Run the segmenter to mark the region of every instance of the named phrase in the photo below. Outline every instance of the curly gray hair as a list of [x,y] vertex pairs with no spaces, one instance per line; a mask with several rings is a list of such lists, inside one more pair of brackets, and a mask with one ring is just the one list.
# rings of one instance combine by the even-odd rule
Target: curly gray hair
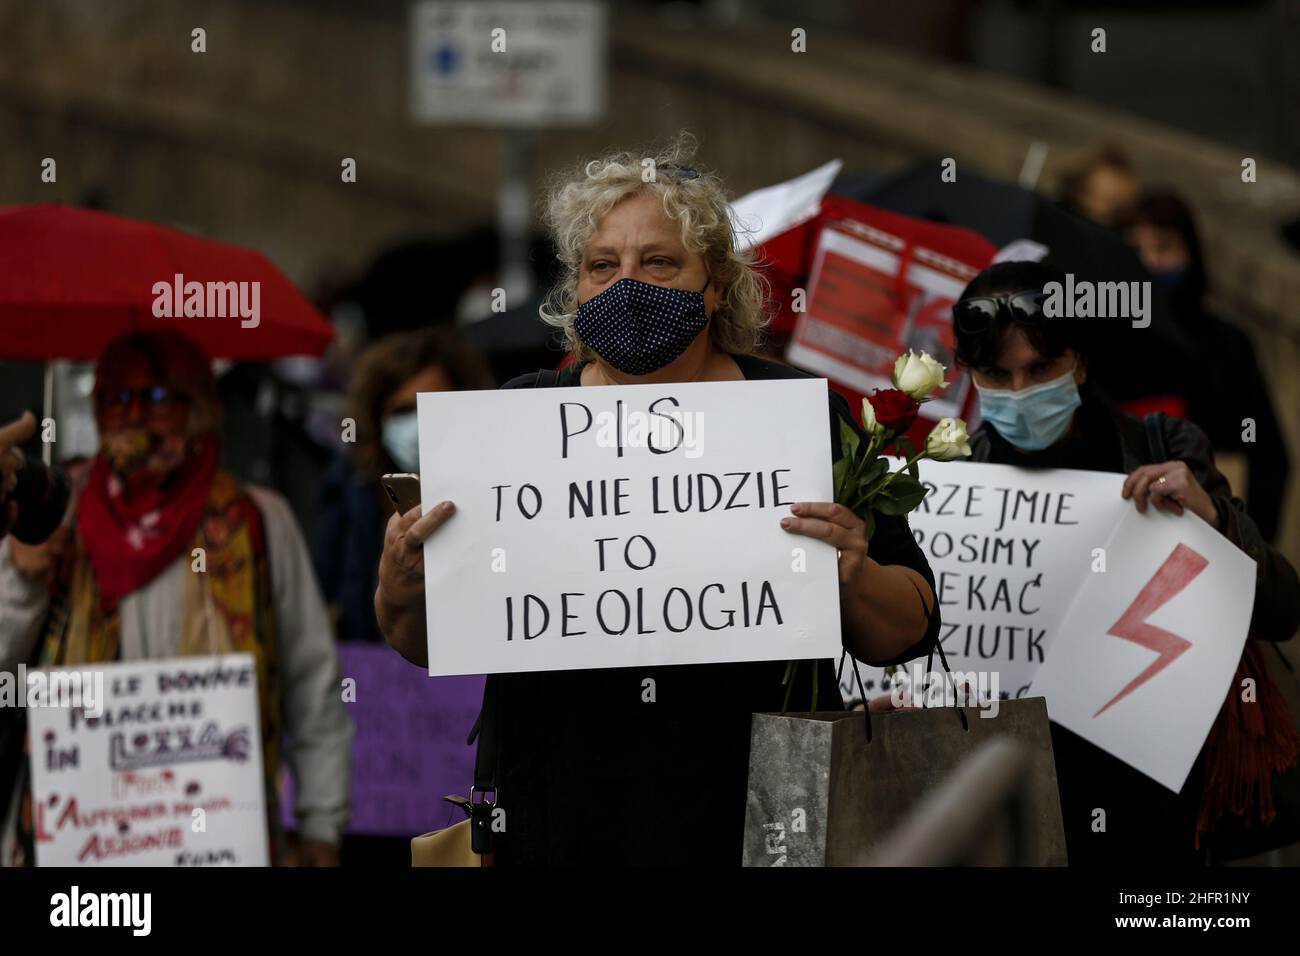
[[633,196],[645,194],[659,196],[666,217],[679,223],[685,248],[701,256],[710,277],[720,290],[719,302],[709,325],[712,342],[727,353],[750,354],[758,348],[761,332],[768,322],[765,306],[768,289],[765,281],[755,269],[753,251],[738,246],[723,183],[713,172],[690,168],[697,143],[685,130],[666,146],[640,154],[630,151],[612,152],[564,171],[553,177],[545,204],[544,223],[553,241],[561,268],[559,277],[539,309],[543,320],[563,330],[567,346],[580,362],[593,356],[574,331],[580,269],[587,246],[604,216],[617,204]]

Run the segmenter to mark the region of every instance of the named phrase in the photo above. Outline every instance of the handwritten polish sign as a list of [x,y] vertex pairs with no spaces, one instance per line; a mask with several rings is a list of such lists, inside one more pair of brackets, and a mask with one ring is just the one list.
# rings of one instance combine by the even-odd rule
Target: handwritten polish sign
[[433,676],[835,656],[841,648],[836,556],[829,544],[782,530],[779,523],[794,502],[832,500],[827,384],[823,379],[782,380],[425,393],[418,396],[422,499],[428,505],[451,499],[457,511],[425,544],[429,671]]
[[[94,705],[33,707],[28,713],[36,859],[39,866],[99,866],[268,865],[268,836],[255,661],[250,654],[93,665],[102,676],[103,697]],[[46,673],[74,672],[60,667]]]
[[[911,529],[934,570],[944,624],[939,635],[952,671],[989,677],[976,682],[1003,697],[1045,696],[1050,718],[1174,790],[1180,789],[1221,705],[1244,644],[1254,597],[1255,569],[1251,559],[1194,515],[1138,514],[1132,501],[1121,498],[1123,474],[1066,470],[1032,470],[977,462],[921,462],[921,479],[931,489],[923,505],[909,517]],[[894,679],[910,683],[910,673],[890,675],[878,668],[860,668],[867,698],[891,694]],[[861,699],[849,667],[840,684],[846,700]]]
[[[921,461],[920,476],[930,493],[909,519],[911,530],[932,568],[943,622],[939,637],[952,670],[996,674],[996,693],[1006,699],[1026,696],[1055,639],[1074,594],[1095,563],[1094,549],[1102,547],[1123,513],[1134,506],[1120,497],[1122,475],[1071,470],[1033,470],[979,463]],[[859,667],[867,698],[891,694],[893,679],[880,668]],[[846,701],[861,698],[849,666],[840,677]]]
[[1231,683],[1246,640],[1255,596],[1256,563],[1196,515],[1138,514],[1130,504],[1107,541],[1107,573],[1086,576],[1074,593],[1050,657],[1034,679],[1034,693],[1047,697],[1050,718],[1176,792],[1182,788],[1227,693],[1243,693]]
[[[482,702],[484,682],[481,676],[430,678],[384,644],[342,643],[338,647],[342,676],[354,680],[354,693],[345,695],[345,705],[355,728],[352,748],[350,834],[407,837],[460,821],[464,815],[442,800],[445,795],[467,795],[472,780],[476,747],[467,745],[467,737],[478,716]],[[286,829],[295,830],[293,783],[287,771],[282,776],[281,818]]]

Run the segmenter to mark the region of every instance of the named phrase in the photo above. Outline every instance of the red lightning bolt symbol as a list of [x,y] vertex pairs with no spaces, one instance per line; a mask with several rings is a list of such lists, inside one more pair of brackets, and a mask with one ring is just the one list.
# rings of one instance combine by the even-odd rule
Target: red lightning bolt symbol
[[1207,559],[1190,548],[1180,543],[1117,621],[1106,633],[1132,642],[1156,652],[1159,656],[1094,715],[1094,719],[1120,700],[1151,679],[1185,652],[1192,645],[1186,639],[1147,622],[1147,618],[1179,593],[1209,565]]

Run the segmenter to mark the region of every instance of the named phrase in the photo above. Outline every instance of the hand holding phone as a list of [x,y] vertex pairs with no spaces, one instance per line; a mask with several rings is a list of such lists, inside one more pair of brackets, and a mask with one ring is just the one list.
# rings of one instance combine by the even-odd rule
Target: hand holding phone
[[394,505],[398,514],[405,514],[412,509],[421,504],[420,483],[419,475],[408,473],[383,474],[381,481],[387,495]]

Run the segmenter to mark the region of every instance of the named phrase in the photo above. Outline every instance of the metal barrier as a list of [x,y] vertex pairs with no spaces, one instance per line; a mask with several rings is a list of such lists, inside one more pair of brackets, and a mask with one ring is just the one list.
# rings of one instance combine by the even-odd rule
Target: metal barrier
[[1027,795],[1026,781],[1029,764],[1025,747],[1009,737],[997,737],[977,748],[938,788],[923,800],[881,844],[864,854],[859,866],[883,866],[1025,865],[1034,858],[1032,842],[1035,838]]

